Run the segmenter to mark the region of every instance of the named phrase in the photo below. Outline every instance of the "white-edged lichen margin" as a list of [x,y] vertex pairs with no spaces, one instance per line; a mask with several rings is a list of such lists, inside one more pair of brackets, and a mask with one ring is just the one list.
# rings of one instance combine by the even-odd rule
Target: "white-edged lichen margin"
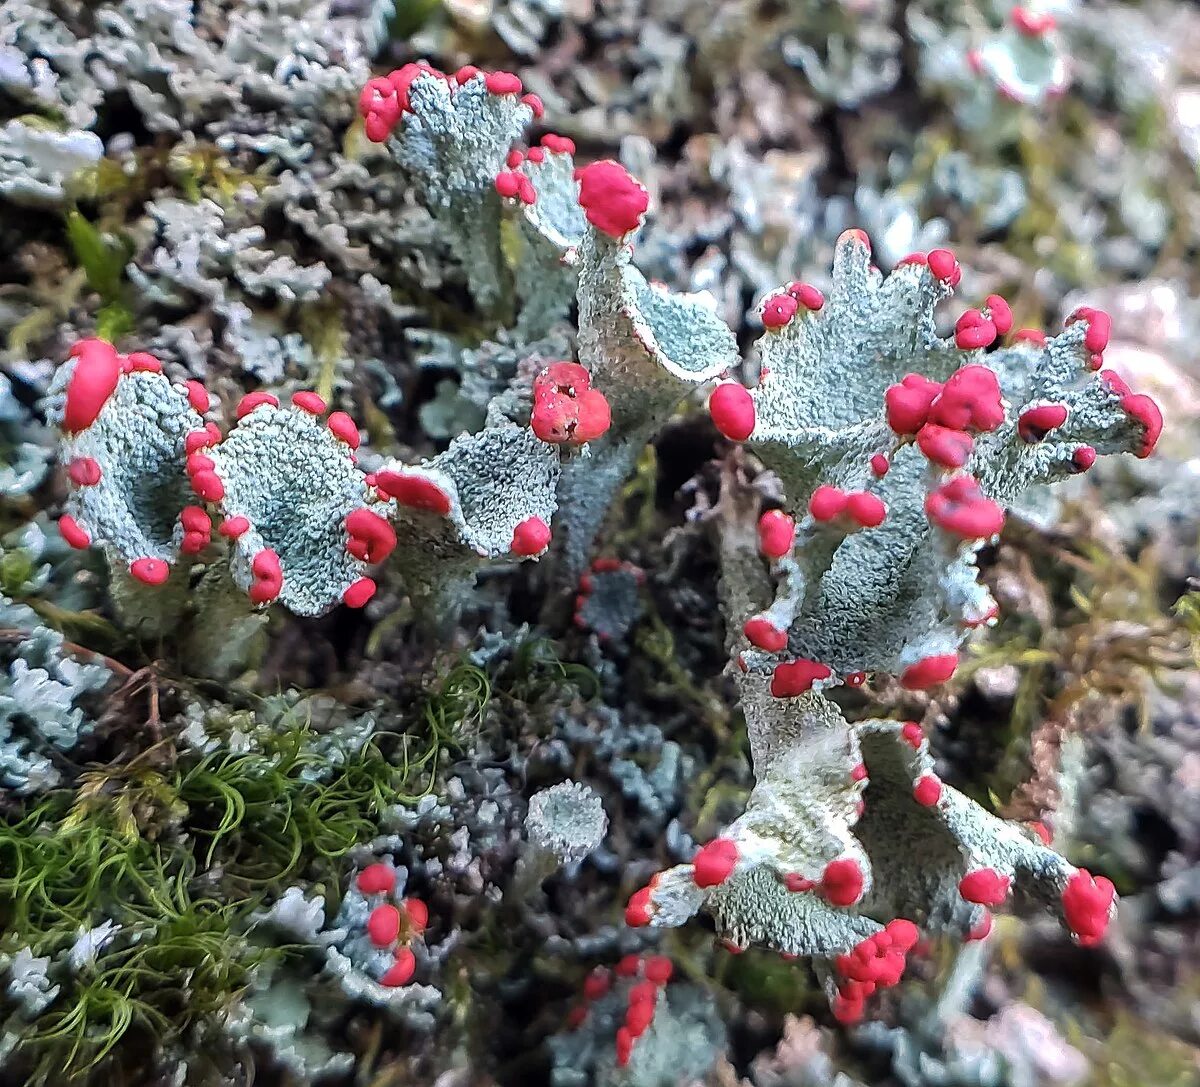
[[216,503],[223,517],[220,532],[232,541],[231,571],[235,581],[257,605],[277,600],[299,615],[320,615],[342,602],[361,608],[375,592],[375,582],[368,575],[369,565],[385,560],[396,544],[388,518],[390,503],[379,496],[355,463],[354,452],[359,440],[356,426],[341,412],[322,420],[325,405],[312,393],[295,394],[291,407],[282,407],[270,394],[256,393],[244,397],[238,409],[238,423],[220,443],[192,454],[188,467],[198,494]]
[[760,945],[790,957],[812,957],[841,979],[830,988],[836,1006],[852,1020],[869,994],[856,986],[903,970],[903,959],[884,955],[895,933],[919,930],[970,939],[985,936],[990,927],[990,908],[1010,902],[1018,912],[1056,911],[1081,943],[1092,944],[1102,936],[1116,905],[1112,884],[1071,865],[1042,842],[1035,830],[1000,819],[936,778],[925,738],[916,724],[876,720],[850,726],[833,703],[816,690],[796,698],[775,699],[765,678],[746,674],[740,683],[757,780],[744,814],[698,852],[692,862],[663,871],[632,898],[625,916],[630,924],[674,927],[703,910],[712,917],[719,937],[736,950]]
[[482,431],[456,438],[444,452],[416,466],[388,462],[373,477],[380,491],[395,500],[396,560],[415,603],[433,613],[454,614],[463,594],[473,583],[477,570],[484,562],[507,557],[520,560],[540,557],[550,543],[560,466],[558,449],[538,439],[530,429],[494,415]]
[[599,796],[587,785],[571,781],[566,781],[539,791],[531,798],[524,823],[529,842],[538,849],[553,855],[560,864],[569,864],[583,859],[600,845],[608,828],[608,819]]
[[641,224],[646,205],[644,189],[616,163],[601,161],[580,170],[580,202],[588,215],[588,226],[575,256],[578,267],[579,360],[591,373],[593,387],[605,395],[611,408],[612,424],[607,434],[589,445],[589,456],[572,460],[565,466],[560,494],[560,522],[568,576],[577,577],[584,569],[594,537],[618,487],[628,478],[644,448],[678,408],[689,392],[725,374],[738,360],[736,338],[717,313],[715,300],[708,293],[680,294],[648,281],[632,263],[631,238]]
[[504,263],[500,247],[501,197],[495,186],[495,178],[504,169],[507,154],[535,116],[535,106],[521,95],[521,81],[507,73],[464,69],[448,77],[426,65],[409,64],[386,77],[370,81],[359,104],[369,139],[387,141],[388,150],[413,182],[420,200],[440,226],[466,275],[470,289],[481,306],[491,310],[504,303],[511,289],[501,276]]
[[60,456],[70,487],[59,529],[69,544],[80,549],[99,543],[112,564],[145,584],[158,585],[167,580],[172,566],[188,551],[186,510],[195,503],[186,471],[187,435],[206,428],[201,412],[208,402],[203,390],[172,384],[162,373],[159,361],[145,353],[122,356],[104,340],[81,340],[54,377],[48,414],[61,432]]
[[[885,278],[870,264],[870,248],[861,232],[849,231],[838,241],[829,298],[803,284],[790,284],[763,301],[765,332],[758,345],[763,377],[752,392],[733,382],[718,386],[709,404],[715,421],[728,438],[745,441],[784,484],[784,512],[791,526],[777,547],[762,545],[777,584],[776,598],[757,614],[738,616],[755,647],[743,657],[751,671],[766,672],[804,662],[816,675],[827,669],[844,678],[874,671],[897,673],[906,687],[926,687],[950,677],[966,630],[992,619],[996,605],[977,583],[973,554],[1003,526],[1004,510],[1029,488],[1088,469],[1099,454],[1151,452],[1161,427],[1161,416],[1150,398],[1134,394],[1113,374],[1101,368],[1109,321],[1099,310],[1079,310],[1057,337],[1017,332],[1014,345],[984,353],[1011,329],[1011,313],[1001,297],[989,296],[984,307],[963,313],[949,338],[937,334],[934,307],[951,294],[961,273],[949,250],[911,255]],[[783,675],[782,688],[798,686]]]

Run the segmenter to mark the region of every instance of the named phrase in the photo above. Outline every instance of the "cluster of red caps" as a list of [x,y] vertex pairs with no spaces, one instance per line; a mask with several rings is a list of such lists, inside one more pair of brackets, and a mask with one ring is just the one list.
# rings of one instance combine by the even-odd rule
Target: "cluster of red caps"
[[[371,563],[382,562],[396,546],[395,532],[385,518],[365,506],[351,512],[346,518],[347,550],[352,556]],[[184,445],[187,453],[186,469],[196,495],[207,502],[220,502],[225,496],[225,487],[216,469],[216,462],[205,451],[220,442],[221,436],[215,424],[207,423],[205,429],[188,435]],[[275,600],[283,589],[284,573],[279,555],[273,548],[263,547],[251,559],[251,583],[247,593],[254,604],[263,605]],[[328,415],[324,425],[335,440],[345,446],[352,461],[360,443],[359,428],[346,412],[336,411]],[[235,417],[239,422],[264,405],[279,409],[280,401],[275,395],[261,390],[245,394],[235,407]],[[349,585],[342,594],[343,602],[352,607],[363,607],[376,592],[376,582],[364,576]],[[297,391],[291,395],[291,408],[309,415],[322,416],[327,410],[327,403],[314,391]],[[230,539],[240,538],[251,528],[251,522],[243,514],[232,514],[225,517],[218,531]]]
[[901,917],[889,922],[883,930],[859,942],[847,953],[838,955],[834,960],[834,969],[839,977],[837,994],[832,1003],[832,1013],[839,1023],[847,1025],[859,1022],[863,1017],[865,1001],[877,991],[897,985],[904,973],[908,954],[919,941],[919,930],[913,922]]
[[[364,87],[359,97],[358,112],[363,119],[366,136],[373,142],[383,142],[389,137],[405,112],[410,108],[409,91],[413,82],[424,73],[446,81],[452,87],[460,86],[477,76],[483,75],[488,92],[496,95],[521,94],[523,87],[520,79],[511,73],[502,71],[484,72],[474,66],[464,66],[449,76],[424,62],[408,63],[385,76],[373,78]],[[535,118],[540,118],[544,111],[540,98],[533,94],[524,94],[521,101],[531,109]]]
[[582,444],[596,439],[606,433],[611,423],[611,413],[607,399],[600,391],[591,388],[591,378],[587,369],[579,364],[565,361],[552,363],[541,371],[534,380],[531,428],[538,438],[550,444]]
[[615,1042],[618,1067],[625,1067],[629,1062],[634,1044],[645,1032],[653,1021],[658,1004],[659,992],[665,988],[673,973],[673,965],[668,957],[627,955],[621,959],[611,971],[600,966],[590,972],[584,983],[583,992],[586,1002],[573,1008],[568,1017],[568,1025],[575,1030],[585,1022],[589,1012],[589,1004],[605,996],[615,984],[626,980],[631,983],[627,996],[627,1006],[622,1026],[617,1030]]
[[[374,947],[394,950],[394,962],[379,980],[385,987],[401,987],[411,981],[416,969],[416,959],[410,945],[412,940],[422,935],[428,924],[428,909],[424,902],[414,898],[405,898],[399,906],[386,902],[374,906],[366,922],[367,936]],[[389,896],[394,891],[396,878],[394,867],[384,862],[376,862],[364,868],[357,876],[356,883],[359,890],[369,898]]]
[[576,145],[570,138],[554,134],[545,134],[539,144],[524,151],[514,148],[506,156],[506,169],[497,174],[494,182],[497,193],[507,199],[516,199],[527,205],[537,203],[537,194],[532,181],[522,168],[526,163],[538,165],[544,162],[547,154],[574,154]]

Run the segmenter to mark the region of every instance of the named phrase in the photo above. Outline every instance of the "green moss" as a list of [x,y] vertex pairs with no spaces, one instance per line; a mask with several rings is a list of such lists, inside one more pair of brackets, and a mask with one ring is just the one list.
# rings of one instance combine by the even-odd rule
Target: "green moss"
[[[71,1080],[102,1062],[134,1056],[126,1041],[145,1032],[161,1043],[178,1038],[229,1005],[271,951],[251,944],[242,937],[263,899],[303,875],[336,897],[348,851],[378,832],[378,816],[396,804],[416,799],[404,791],[419,760],[394,767],[372,741],[330,769],[328,755],[313,750],[318,736],[306,723],[268,734],[262,750],[174,759],[166,742],[141,754],[133,763],[94,769],[80,776],[76,789],[50,792],[18,818],[0,824],[0,947],[58,956],[83,932],[110,919],[121,927],[113,943],[75,977],[54,977],[64,990],[19,1041],[19,1056],[31,1062],[33,1082],[56,1082],[50,1071]],[[471,689],[461,676],[454,690]]]
[[1090,1087],[1145,1087],[1152,1084],[1156,1087],[1186,1087],[1195,1083],[1200,1059],[1200,1051],[1138,1019],[1126,1012],[1121,1012],[1108,1036],[1101,1045],[1080,1037],[1078,1030],[1070,1033],[1069,1040],[1090,1050],[1093,1063],[1093,1074],[1089,1082]]

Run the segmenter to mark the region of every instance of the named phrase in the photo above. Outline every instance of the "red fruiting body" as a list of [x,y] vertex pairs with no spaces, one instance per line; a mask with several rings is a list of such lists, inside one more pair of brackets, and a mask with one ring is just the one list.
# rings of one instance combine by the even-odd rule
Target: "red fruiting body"
[[985,317],[979,310],[969,309],[962,314],[956,323],[955,330],[955,342],[958,347],[966,350],[983,348],[989,346],[995,341],[998,330],[992,321]]
[[882,477],[886,475],[890,467],[890,462],[887,456],[881,453],[875,453],[870,459],[870,464],[872,472],[878,477]]
[[1000,906],[1007,898],[1012,879],[991,868],[981,868],[966,874],[959,882],[959,892],[966,901],[987,906]]
[[859,671],[848,674],[844,677],[846,684],[852,687],[859,687],[863,685],[867,678],[867,672]]
[[615,1042],[616,1062],[619,1067],[624,1067],[628,1065],[631,1056],[634,1039],[626,1027],[623,1026],[617,1030]]
[[698,851],[693,859],[693,880],[698,887],[704,888],[720,885],[731,875],[736,865],[738,857],[737,845],[730,839],[718,838],[709,842]]
[[813,890],[817,885],[814,881],[806,878],[799,873],[786,873],[783,880],[785,888],[790,892],[795,893],[803,893]]
[[90,457],[76,457],[71,460],[67,468],[67,473],[72,482],[78,486],[92,486],[100,482],[102,475],[101,469],[97,461]]
[[428,907],[423,901],[413,898],[406,898],[403,903],[403,907],[409,927],[417,935],[423,933],[428,924],[429,914]]
[[861,999],[856,1001],[839,993],[834,999],[831,1005],[831,1010],[834,1017],[840,1024],[848,1026],[860,1022],[864,1014],[863,1005]]
[[1111,917],[1116,896],[1113,882],[1102,876],[1094,877],[1086,870],[1080,869],[1070,877],[1062,894],[1062,903],[1065,919],[1080,946],[1093,946],[1103,938]]
[[428,511],[443,516],[449,514],[451,507],[450,496],[432,481],[420,475],[385,470],[378,473],[376,484],[380,491],[396,499],[400,504],[410,508]]
[[1000,335],[1005,335],[1011,330],[1013,319],[1011,309],[1005,299],[998,295],[993,294],[987,296],[985,302],[990,315],[990,320]]
[[835,1017],[842,1022],[854,1022],[861,1018],[865,1001],[879,989],[888,988],[898,984],[905,970],[907,954],[919,941],[919,931],[914,923],[906,919],[896,918],[881,931],[859,942],[848,953],[837,955],[834,960],[835,969],[841,977],[832,1007]]
[[916,944],[921,936],[916,924],[910,920],[902,918],[897,918],[888,923],[886,930],[892,941],[892,947],[904,952],[911,950]]
[[974,448],[974,441],[969,434],[961,430],[951,429],[929,422],[918,431],[915,442],[921,451],[931,462],[949,469],[962,468],[969,460]]
[[520,187],[520,177],[515,173],[506,171],[497,174],[494,183],[495,190],[502,198],[515,198],[518,194]]
[[473,65],[465,65],[456,71],[453,76],[453,81],[460,85],[464,84],[479,73],[479,68]]
[[658,989],[654,982],[647,979],[638,983],[631,988],[627,998],[627,1004],[631,1006],[640,1003],[646,1003],[653,1005],[657,999]]
[[224,496],[224,487],[218,476],[211,470],[206,469],[198,471],[191,476],[191,485],[194,492],[201,498],[207,501],[214,502],[220,501]]
[[863,893],[864,879],[860,865],[852,858],[841,858],[828,863],[823,872],[820,887],[823,896],[831,905],[848,907],[858,902]]
[[390,893],[394,888],[396,880],[395,870],[391,865],[381,862],[376,862],[364,868],[357,876],[356,883],[359,890],[366,895],[383,894]]
[[609,990],[611,986],[611,977],[608,971],[601,967],[597,967],[585,979],[583,987],[584,996],[589,1000],[595,1000],[604,996]]
[[1151,455],[1161,434],[1163,426],[1163,417],[1157,403],[1148,396],[1140,394],[1124,396],[1121,404],[1122,410],[1142,424],[1144,431],[1141,447],[1134,454],[1140,458],[1145,458]]
[[509,170],[515,170],[524,160],[524,153],[516,149],[510,150],[506,158],[506,165]]
[[185,468],[190,477],[198,473],[204,471],[213,471],[215,467],[215,461],[210,457],[201,453],[197,452],[188,455],[185,462]]
[[624,916],[626,925],[633,927],[642,927],[649,924],[653,914],[650,901],[651,888],[648,886],[639,890],[632,895],[627,904]]
[[1050,830],[1044,822],[1040,821],[1035,821],[1029,824],[1030,828],[1037,836],[1043,844],[1047,846],[1051,845],[1052,837]]
[[1071,472],[1080,473],[1089,470],[1095,463],[1097,456],[1096,450],[1092,447],[1084,445],[1077,448],[1072,455],[1071,466]]
[[378,514],[368,508],[357,508],[346,517],[345,525],[349,538],[346,549],[357,558],[370,563],[379,563],[388,557],[396,546],[396,535],[389,522]]
[[163,368],[161,361],[151,354],[146,352],[134,352],[126,357],[123,369],[127,372],[138,372],[161,373]]
[[743,441],[749,438],[755,427],[755,406],[749,390],[737,382],[730,381],[719,384],[710,396],[708,408],[714,423],[723,436],[732,441]]
[[1044,440],[1049,432],[1065,423],[1068,413],[1067,408],[1060,404],[1044,404],[1027,409],[1021,413],[1018,419],[1018,434],[1024,441],[1032,443]]
[[210,404],[210,396],[202,383],[196,380],[190,380],[185,383],[188,401],[196,412],[203,414],[209,410]]
[[627,1010],[624,1023],[631,1037],[635,1039],[645,1032],[653,1019],[655,1010],[654,1002],[640,1001],[630,1005]]
[[1120,375],[1114,371],[1110,370],[1104,370],[1099,375],[1100,378],[1116,396],[1123,397],[1131,395],[1131,391],[1128,385]]
[[1017,331],[1014,335],[1014,342],[1024,342],[1033,344],[1037,346],[1045,346],[1047,339],[1045,333],[1040,330],[1031,328],[1024,328]]
[[590,375],[584,367],[574,363],[560,362],[547,367],[534,379],[531,429],[539,439],[551,444],[582,443],[596,439],[606,432],[611,422],[611,413],[607,400],[601,392],[590,388]]
[[364,118],[366,134],[373,142],[382,142],[392,131],[403,112],[409,109],[409,90],[413,82],[422,74],[429,74],[441,79],[446,78],[441,72],[423,63],[410,63],[390,73],[387,77],[369,81],[359,98],[359,112]]
[[600,160],[577,171],[579,186],[579,204],[584,209],[588,222],[612,238],[619,239],[637,228],[649,202],[648,191],[622,166],[613,160]]
[[389,987],[399,987],[407,984],[415,974],[416,962],[415,956],[411,949],[404,947],[396,951],[394,963],[380,978],[380,984]]
[[358,579],[345,589],[342,596],[343,601],[349,608],[361,608],[372,599],[377,589],[376,581],[368,577]]
[[952,286],[956,286],[961,277],[961,270],[953,253],[946,249],[936,249],[928,253],[927,260],[928,267],[935,278]]
[[485,86],[489,93],[498,95],[509,94],[518,94],[523,90],[521,81],[516,75],[503,71],[495,71],[487,74],[485,78]]
[[251,571],[254,579],[250,585],[248,594],[252,602],[256,604],[268,603],[276,598],[281,590],[283,581],[281,566],[277,553],[270,549],[263,549],[256,553],[251,562]]
[[926,254],[921,252],[913,252],[900,259],[896,264],[896,268],[909,265],[926,266],[928,262],[928,258]]
[[762,514],[758,522],[759,549],[764,556],[773,559],[781,558],[790,553],[793,547],[795,530],[795,522],[791,517],[779,510],[771,510]]
[[207,428],[202,430],[190,432],[184,438],[184,452],[189,455],[197,452],[201,449],[208,448],[220,440],[219,432],[215,435]]
[[927,773],[919,779],[913,789],[913,796],[918,804],[928,807],[937,803],[940,798],[942,789],[942,782],[935,776]]
[[180,546],[181,551],[188,554],[196,554],[202,551],[211,540],[212,522],[206,511],[197,506],[187,506],[180,512],[180,522],[184,531]]
[[541,517],[533,516],[518,524],[514,530],[511,546],[513,553],[522,556],[534,556],[542,553],[551,541],[551,529]]
[[374,142],[381,142],[389,136],[403,110],[395,89],[386,77],[378,77],[368,81],[359,96],[358,110],[364,121],[364,129],[368,139]]
[[372,944],[378,947],[386,947],[394,943],[400,933],[401,917],[399,909],[391,904],[384,904],[374,908],[368,917],[366,924],[366,930]]
[[650,981],[657,985],[666,985],[673,973],[673,965],[670,959],[665,956],[651,956],[646,959],[644,967],[644,976]]
[[565,153],[574,154],[576,148],[573,140],[567,137],[550,133],[543,136],[540,141],[540,145],[550,152],[555,153]]
[[991,932],[993,925],[993,919],[990,913],[985,912],[980,920],[969,931],[965,939],[971,942],[980,941],[986,938]]
[[972,476],[962,475],[954,478],[928,494],[925,501],[925,511],[930,520],[940,528],[966,539],[986,539],[998,533],[1004,525],[1004,512],[998,505],[983,495],[976,480]]
[[766,618],[759,616],[750,619],[744,624],[743,633],[752,645],[767,652],[779,652],[787,646],[787,633],[777,627]]
[[270,393],[261,390],[249,393],[242,397],[235,410],[235,416],[239,421],[261,405],[266,404],[276,407],[280,406],[278,398]]
[[847,495],[845,511],[849,518],[861,527],[868,528],[878,527],[886,519],[886,506],[878,497],[867,492],[853,492]]
[[928,417],[929,421],[948,428],[958,430],[974,429],[980,431],[993,431],[1003,423],[1005,417],[998,380],[995,373],[986,366],[972,364],[961,368],[949,377],[929,408]]
[[360,437],[357,425],[347,413],[340,411],[332,412],[326,421],[326,425],[335,438],[349,446],[353,450],[358,450],[360,443]]
[[75,344],[70,353],[75,360],[73,371],[67,384],[62,429],[68,433],[77,433],[91,426],[116,388],[121,376],[121,367],[118,355],[111,345],[99,339],[85,339]]
[[865,231],[860,228],[850,228],[842,233],[837,240],[837,244],[841,244],[852,239],[865,247],[870,253],[871,247],[871,243],[869,237]]
[[941,383],[930,380],[919,374],[909,373],[899,383],[891,386],[885,392],[886,421],[893,431],[901,435],[915,434],[927,421],[929,409],[942,390]]
[[829,678],[832,673],[829,667],[820,663],[804,659],[777,664],[773,672],[770,687],[771,694],[776,698],[794,697],[809,691],[815,681]]
[[900,683],[903,688],[910,690],[923,690],[948,680],[956,669],[958,661],[957,652],[927,657],[906,668],[901,675]]
[[249,529],[250,525],[249,520],[245,517],[241,515],[236,515],[225,519],[219,529],[220,533],[228,538],[235,539],[241,536]]
[[1080,321],[1086,321],[1088,326],[1084,339],[1084,346],[1087,351],[1098,354],[1102,353],[1108,345],[1111,333],[1111,318],[1107,312],[1090,307],[1079,307],[1067,318],[1066,325],[1071,325]]
[[618,976],[627,977],[637,976],[641,967],[641,960],[637,955],[629,954],[621,958],[613,969]]
[[865,764],[859,762],[852,770],[850,776],[852,781],[857,782],[867,781],[868,775],[868,771]]
[[82,550],[88,548],[91,543],[90,535],[79,524],[74,517],[64,514],[59,518],[58,527],[63,539],[73,548]]
[[769,297],[763,302],[761,318],[765,328],[773,330],[786,326],[793,318],[797,312],[799,304],[796,298],[789,294],[781,293]]
[[788,284],[787,291],[804,308],[811,311],[818,311],[823,308],[825,300],[821,291],[812,285],[797,282]]
[[326,411],[327,405],[323,398],[313,391],[298,391],[292,395],[291,400],[293,406],[303,411],[316,415],[322,414]]
[[130,573],[135,579],[147,585],[154,586],[160,585],[168,579],[170,568],[167,563],[160,559],[146,557],[134,560],[129,567]]
[[1050,13],[1034,13],[1021,6],[1015,6],[1010,13],[1011,21],[1018,32],[1026,36],[1039,37],[1053,30],[1056,24],[1055,17]]
[[540,119],[544,114],[544,104],[539,96],[532,93],[528,93],[523,96],[521,100],[523,104],[527,105],[533,113],[534,119]]
[[809,500],[809,513],[816,521],[824,523],[834,520],[845,511],[847,503],[847,495],[839,489],[830,485],[821,485],[816,488]]
[[545,149],[541,147],[534,147],[529,149],[527,156],[529,161],[536,164],[541,164],[545,158]]

